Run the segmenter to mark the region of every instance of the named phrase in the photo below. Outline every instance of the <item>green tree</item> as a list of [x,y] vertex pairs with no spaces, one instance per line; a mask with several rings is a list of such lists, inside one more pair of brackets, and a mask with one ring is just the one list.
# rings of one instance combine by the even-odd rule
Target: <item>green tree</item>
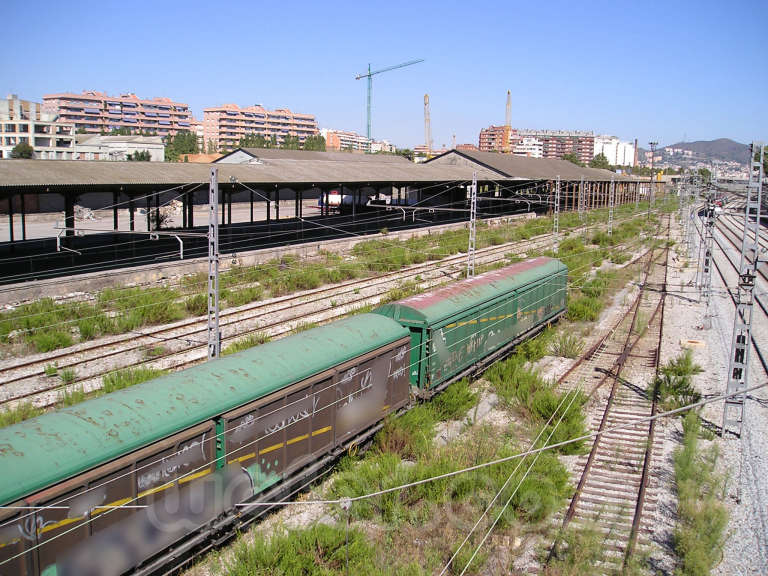
[[151,153],[147,150],[142,151],[137,151],[132,154],[126,155],[127,161],[151,161]]
[[704,167],[698,169],[698,174],[702,179],[705,183],[709,182],[711,178],[711,174],[710,170]]
[[34,151],[32,146],[26,142],[20,142],[12,149],[11,154],[11,158],[20,159],[30,159],[34,157]]
[[172,137],[170,136],[166,137],[165,156],[165,160],[169,162],[175,162],[179,161],[180,156],[184,154],[194,154],[198,152],[197,139],[197,135],[189,131],[181,131]]
[[400,148],[396,149],[396,154],[399,155],[403,156],[409,160],[412,161],[414,156],[413,151],[410,149],[398,149]]
[[592,168],[604,169],[608,170],[610,169],[610,165],[608,160],[604,154],[600,153],[592,158],[588,166]]
[[269,147],[266,139],[262,134],[254,133],[248,133],[239,141],[239,147],[264,148]]
[[[76,134],[86,134],[86,129],[82,127],[81,127],[76,130]],[[103,131],[102,132],[103,134]]]
[[286,135],[283,140],[281,147],[282,149],[291,150],[300,150],[300,142],[298,136],[292,135]]
[[206,150],[208,154],[213,154],[217,153],[217,151],[216,146],[212,140],[209,140],[207,144],[207,150]]
[[272,134],[271,139],[270,138],[268,146],[265,147],[267,148],[278,148],[278,145],[276,135]]
[[326,142],[324,137],[320,134],[316,134],[307,137],[304,142],[303,149],[306,150],[322,151],[326,151]]
[[572,152],[572,153],[565,154],[562,159],[570,162],[576,165],[583,167],[585,163],[581,162],[580,158],[577,154]]
[[132,130],[128,127],[122,127],[114,129],[110,132],[110,135],[131,135],[133,134]]

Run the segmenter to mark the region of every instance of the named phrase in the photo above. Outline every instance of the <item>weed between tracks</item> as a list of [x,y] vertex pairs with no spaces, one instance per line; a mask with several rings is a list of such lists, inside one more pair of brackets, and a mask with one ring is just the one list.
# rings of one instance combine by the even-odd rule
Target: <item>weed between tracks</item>
[[[93,301],[58,303],[48,297],[0,314],[0,343],[6,346],[5,353],[25,353],[29,347],[38,352],[47,352],[103,336],[128,333],[144,327],[173,322],[184,318],[203,315],[207,312],[206,275],[199,273],[183,279],[178,288],[112,288],[101,291]],[[233,307],[268,298],[319,287],[323,285],[398,270],[409,265],[435,260],[466,251],[468,234],[465,229],[400,240],[388,238],[365,241],[356,245],[349,256],[321,252],[316,258],[304,259],[289,255],[252,267],[236,266],[220,276],[220,297],[224,306]],[[540,217],[503,226],[490,227],[482,223],[478,225],[477,240],[478,248],[527,239],[551,231],[551,217]],[[560,230],[574,229],[581,225],[576,214],[564,213],[560,217]],[[589,224],[606,221],[607,209],[589,213]],[[633,207],[624,206],[616,208],[616,219],[631,214]]]
[[[121,389],[129,387],[165,374],[168,371],[144,367],[119,370],[106,374],[102,379],[102,388],[88,393],[81,387],[70,387],[66,385],[74,381],[75,377],[74,371],[70,369],[63,370],[60,374],[64,386],[60,391],[57,406],[72,406],[88,399],[93,398]],[[38,407],[27,401],[23,401],[8,409],[0,409],[0,428],[21,422],[43,414],[46,410]]]
[[723,503],[725,482],[723,477],[715,471],[719,454],[716,444],[704,450],[699,448],[700,422],[698,414],[690,411],[683,420],[684,439],[683,445],[675,454],[675,475],[678,497],[678,525],[674,533],[675,548],[679,561],[677,573],[681,576],[696,576],[709,574],[712,569],[720,561],[725,540],[725,528],[728,522],[728,513]]

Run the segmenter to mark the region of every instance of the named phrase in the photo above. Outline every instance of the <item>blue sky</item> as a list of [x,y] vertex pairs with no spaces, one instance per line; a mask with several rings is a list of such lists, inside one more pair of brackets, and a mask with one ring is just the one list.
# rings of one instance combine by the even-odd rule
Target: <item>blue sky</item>
[[403,147],[424,143],[423,95],[430,94],[433,140],[435,145],[476,141],[480,128],[504,122],[506,89],[512,90],[512,124],[516,127],[593,130],[647,143],[651,138],[667,144],[677,141],[729,137],[742,142],[768,138],[768,76],[765,72],[768,55],[768,11],[764,1],[614,2],[507,1],[377,2],[169,2],[157,1],[37,2],[6,0],[3,10],[4,50],[0,52],[0,91],[39,101],[44,93],[96,89],[113,94],[132,91],[143,97],[166,96],[188,103],[199,119],[204,107],[233,102],[240,105],[261,104],[315,114],[320,126],[365,132],[365,82],[354,79],[370,62],[375,69],[422,57],[426,62],[374,77],[372,134]]

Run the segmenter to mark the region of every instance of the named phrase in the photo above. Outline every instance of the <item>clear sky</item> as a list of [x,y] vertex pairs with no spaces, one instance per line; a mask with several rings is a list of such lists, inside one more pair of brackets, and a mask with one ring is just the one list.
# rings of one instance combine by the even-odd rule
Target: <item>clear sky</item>
[[296,2],[99,0],[93,2],[4,0],[2,12],[3,49],[0,53],[0,91],[39,102],[45,93],[93,89],[115,94],[131,91],[142,97],[166,96],[189,104],[196,118],[202,119],[202,108],[232,102],[242,106],[256,103],[315,114],[321,127],[365,131],[365,81],[354,80],[371,62],[373,70],[420,57],[426,62],[373,77],[373,136],[407,147],[424,143],[423,95],[430,94],[434,146],[450,145],[452,133],[459,143],[476,143],[480,128],[504,122],[507,88],[512,91],[512,126],[522,128],[579,129],[661,143],[727,137],[743,142],[768,138],[768,7],[765,0],[608,2],[542,1],[412,1]]

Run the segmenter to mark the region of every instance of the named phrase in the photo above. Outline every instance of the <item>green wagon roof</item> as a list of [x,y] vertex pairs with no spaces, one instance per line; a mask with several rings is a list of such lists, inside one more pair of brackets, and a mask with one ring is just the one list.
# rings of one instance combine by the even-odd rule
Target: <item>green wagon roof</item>
[[66,408],[58,410],[0,430],[0,503],[7,504],[61,480],[72,476],[199,423],[317,373],[371,351],[407,335],[408,331],[390,319],[374,314],[360,314],[277,341],[263,345]]
[[435,326],[477,306],[538,280],[566,270],[566,266],[559,260],[546,257],[539,257],[485,273],[457,283],[382,306],[372,311],[411,325]]

